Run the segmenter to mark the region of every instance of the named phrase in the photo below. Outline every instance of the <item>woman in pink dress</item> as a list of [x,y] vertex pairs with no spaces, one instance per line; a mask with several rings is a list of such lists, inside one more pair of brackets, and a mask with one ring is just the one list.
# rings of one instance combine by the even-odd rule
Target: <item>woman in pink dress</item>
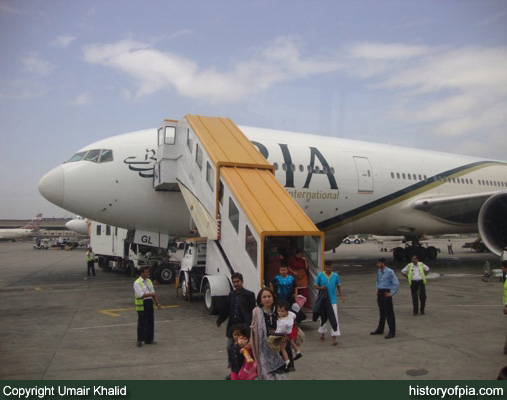
[[301,250],[297,248],[295,256],[291,256],[289,260],[289,271],[295,278],[297,286],[297,293],[303,296],[307,299],[304,306],[307,310],[310,306],[310,302],[308,286],[308,274],[309,268],[308,263]]

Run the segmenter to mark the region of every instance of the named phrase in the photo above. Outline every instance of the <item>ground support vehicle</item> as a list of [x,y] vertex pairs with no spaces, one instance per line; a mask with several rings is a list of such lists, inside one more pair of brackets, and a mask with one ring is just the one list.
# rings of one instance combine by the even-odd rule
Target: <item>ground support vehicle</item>
[[47,238],[37,238],[34,245],[33,246],[34,249],[40,249],[38,250],[44,249],[48,249],[53,246],[52,245],[51,240]]
[[126,229],[111,226],[92,221],[90,232],[90,245],[97,258],[99,267],[106,272],[117,271],[128,272],[132,277],[136,275],[140,266],[150,265],[150,275],[152,279],[164,284],[173,282],[180,265],[178,257],[177,243],[171,243],[170,247],[167,239],[167,247],[158,247],[137,243],[138,241],[142,243],[156,243],[142,235],[140,240],[136,240],[136,235]]
[[477,252],[481,253],[489,250],[480,237],[474,241],[465,243],[462,247],[465,248],[469,248],[476,251]]

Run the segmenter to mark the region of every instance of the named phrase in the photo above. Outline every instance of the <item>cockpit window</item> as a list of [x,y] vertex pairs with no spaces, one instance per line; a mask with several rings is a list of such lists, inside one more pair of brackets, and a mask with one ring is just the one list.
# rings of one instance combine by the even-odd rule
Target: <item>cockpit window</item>
[[100,163],[111,161],[113,160],[113,154],[112,150],[108,149],[103,149],[101,155],[100,159]]
[[87,151],[79,152],[70,158],[67,162],[75,162],[83,160],[94,162],[98,163],[98,162],[102,163],[106,162],[113,161],[113,153],[111,149],[95,149]]
[[101,149],[98,149],[94,150],[89,150],[84,159],[85,160],[87,161],[98,162],[100,154]]
[[72,156],[67,162],[72,162],[81,161],[83,159],[87,152],[85,151],[83,152],[79,152]]

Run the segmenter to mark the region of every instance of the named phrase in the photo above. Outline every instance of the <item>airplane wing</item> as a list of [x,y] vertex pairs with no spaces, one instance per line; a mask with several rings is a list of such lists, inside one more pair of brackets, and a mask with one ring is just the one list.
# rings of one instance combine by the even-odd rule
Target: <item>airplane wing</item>
[[442,196],[431,197],[419,199],[412,204],[412,208],[423,211],[451,222],[469,224],[476,222],[480,210],[485,201],[490,197],[499,191],[491,191],[489,192],[473,193],[460,195]]

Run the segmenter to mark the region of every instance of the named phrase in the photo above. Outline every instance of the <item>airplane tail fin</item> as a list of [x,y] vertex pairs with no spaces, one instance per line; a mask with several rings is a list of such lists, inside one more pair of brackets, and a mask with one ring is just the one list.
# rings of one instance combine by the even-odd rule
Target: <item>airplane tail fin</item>
[[42,213],[38,214],[37,214],[35,218],[30,221],[27,225],[22,227],[22,229],[26,229],[37,230],[39,226],[41,221]]

